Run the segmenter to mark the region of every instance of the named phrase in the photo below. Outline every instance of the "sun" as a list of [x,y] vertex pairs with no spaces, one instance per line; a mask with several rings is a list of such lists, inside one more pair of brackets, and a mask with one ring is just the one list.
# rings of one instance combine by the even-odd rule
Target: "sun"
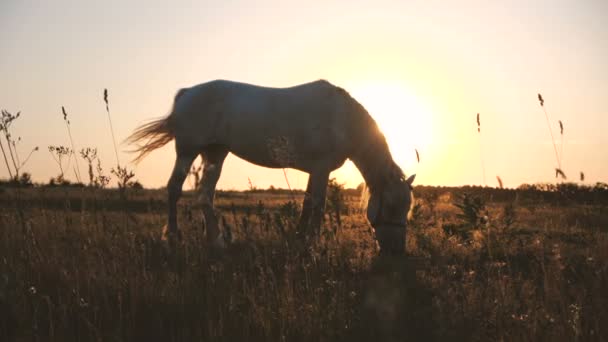
[[418,96],[403,83],[394,82],[368,82],[353,87],[350,92],[352,96],[364,106],[377,123],[386,138],[394,158],[402,166],[411,165],[416,162],[416,149],[421,153],[425,151],[433,140],[433,112],[428,104],[424,103]]
[[[368,81],[366,82],[354,83],[346,88],[354,98],[363,105],[376,122],[386,138],[394,160],[405,170],[414,173],[418,170],[417,150],[421,159],[431,157],[431,145],[435,135],[433,122],[434,118],[434,113],[431,106],[423,101],[420,97],[405,84],[397,81]],[[336,175],[349,186],[354,187],[363,180],[358,171],[352,163],[346,163]]]

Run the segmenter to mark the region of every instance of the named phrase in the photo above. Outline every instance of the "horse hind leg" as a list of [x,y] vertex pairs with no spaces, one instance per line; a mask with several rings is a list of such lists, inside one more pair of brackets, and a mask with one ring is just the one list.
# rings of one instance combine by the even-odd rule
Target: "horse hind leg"
[[168,196],[168,223],[166,228],[163,232],[163,239],[174,240],[181,240],[181,236],[177,222],[177,203],[182,193],[182,187],[192,164],[197,154],[178,151],[174,167],[167,186]]
[[208,243],[214,247],[223,247],[224,245],[220,232],[217,218],[214,212],[214,197],[217,183],[220,177],[224,161],[228,153],[227,147],[217,145],[212,145],[205,147],[201,153],[204,165],[202,178],[199,187],[200,199],[204,216]]

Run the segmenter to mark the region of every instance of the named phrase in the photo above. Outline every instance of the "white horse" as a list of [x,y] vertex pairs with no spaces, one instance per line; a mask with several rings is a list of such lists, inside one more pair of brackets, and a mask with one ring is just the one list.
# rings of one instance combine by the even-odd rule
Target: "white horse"
[[177,91],[172,112],[168,116],[141,126],[126,140],[131,143],[144,142],[135,151],[139,153],[135,160],[139,161],[149,153],[175,139],[176,159],[173,171],[168,183],[168,216],[167,233],[170,238],[180,238],[177,222],[176,206],[182,190],[182,185],[195,158],[200,154],[204,162],[203,174],[199,189],[207,231],[207,240],[213,244],[221,244],[222,240],[213,205],[215,190],[225,158],[229,152],[253,164],[273,168],[293,168],[309,173],[309,177],[299,226],[318,234],[323,216],[329,174],[350,158],[362,174],[370,191],[366,216],[375,230],[382,253],[403,254],[405,247],[405,233],[407,216],[412,200],[411,193],[414,176],[407,178],[393,160],[383,134],[365,109],[343,89],[322,80],[287,88],[273,88],[222,80],[216,80]]

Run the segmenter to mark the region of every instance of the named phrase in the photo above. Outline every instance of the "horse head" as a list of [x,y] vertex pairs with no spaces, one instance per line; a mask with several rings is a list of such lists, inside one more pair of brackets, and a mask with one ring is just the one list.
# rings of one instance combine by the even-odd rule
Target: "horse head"
[[384,255],[403,255],[405,251],[405,235],[408,215],[412,202],[412,184],[416,175],[413,175],[406,179],[402,174],[389,175],[386,180],[381,186],[375,189],[371,189],[371,195],[369,199],[367,211],[367,217],[375,231],[376,237],[380,247],[380,253]]

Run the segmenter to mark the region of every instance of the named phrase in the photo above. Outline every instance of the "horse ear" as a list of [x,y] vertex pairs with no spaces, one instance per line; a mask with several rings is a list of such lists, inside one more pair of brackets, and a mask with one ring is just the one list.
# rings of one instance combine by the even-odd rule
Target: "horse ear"
[[368,221],[373,224],[374,222],[375,224],[380,208],[380,194],[376,193],[373,193],[368,201],[367,214]]
[[416,174],[411,175],[408,179],[407,177],[406,183],[408,183],[411,188],[412,186],[412,185],[416,176]]

